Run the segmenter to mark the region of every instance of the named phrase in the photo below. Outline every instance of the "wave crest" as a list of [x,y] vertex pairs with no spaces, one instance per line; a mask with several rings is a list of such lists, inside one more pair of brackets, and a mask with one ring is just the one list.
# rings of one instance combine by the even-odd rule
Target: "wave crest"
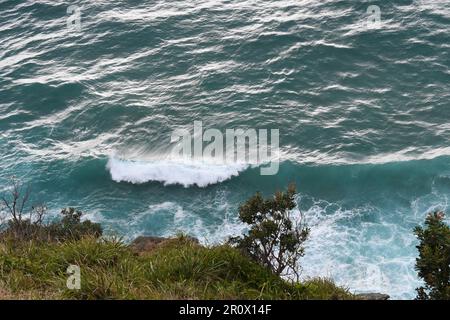
[[194,186],[203,187],[213,184],[220,183],[238,175],[248,168],[248,164],[233,164],[227,165],[192,161],[170,160],[138,161],[124,160],[111,157],[108,162],[107,167],[110,172],[112,179],[117,182],[127,182],[135,184],[141,184],[153,181],[161,182],[165,185],[182,185],[186,187]]

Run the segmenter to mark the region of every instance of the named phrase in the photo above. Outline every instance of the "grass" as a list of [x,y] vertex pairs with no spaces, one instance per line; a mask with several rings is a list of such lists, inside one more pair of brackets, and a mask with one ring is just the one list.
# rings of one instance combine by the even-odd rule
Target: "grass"
[[[61,243],[48,243],[28,242],[17,244],[6,241],[0,242],[0,299],[35,299],[39,298],[52,299],[355,299],[348,290],[338,287],[329,279],[314,279],[301,283],[289,283],[271,273],[266,269],[244,256],[237,250],[227,245],[204,247],[182,236],[174,239],[165,241],[149,252],[138,254],[122,242],[113,239],[105,240],[89,238]],[[81,290],[69,290],[66,285],[67,277],[66,270],[69,265],[79,265],[81,272]]]

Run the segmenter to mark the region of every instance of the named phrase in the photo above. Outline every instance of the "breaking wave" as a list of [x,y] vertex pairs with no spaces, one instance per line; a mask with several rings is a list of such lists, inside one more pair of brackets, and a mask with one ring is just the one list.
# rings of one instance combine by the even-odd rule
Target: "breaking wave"
[[162,182],[165,186],[170,185],[181,185],[185,187],[196,186],[201,187],[205,187],[212,184],[220,183],[238,175],[250,166],[247,164],[232,164],[228,165],[209,163],[198,161],[166,160],[142,161],[134,161],[119,159],[111,157],[108,162],[107,167],[113,180],[117,182],[127,182],[135,184],[141,184],[149,182]]

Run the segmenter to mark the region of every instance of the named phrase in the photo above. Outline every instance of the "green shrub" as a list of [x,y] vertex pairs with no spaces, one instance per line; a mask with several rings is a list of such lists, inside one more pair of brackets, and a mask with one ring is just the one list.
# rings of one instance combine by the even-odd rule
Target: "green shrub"
[[44,241],[57,241],[78,240],[85,236],[101,237],[102,233],[101,225],[88,220],[81,222],[82,212],[73,208],[66,208],[61,211],[62,219],[49,223],[47,215],[47,207],[44,205],[35,205],[30,207],[28,203],[30,198],[31,189],[28,185],[25,189],[22,185],[14,176],[11,180],[11,186],[6,194],[0,197],[0,211],[1,217],[7,222],[0,225],[0,239],[10,238],[18,242],[35,240]]
[[423,300],[450,300],[450,227],[444,223],[444,213],[440,212],[436,212],[427,216],[425,223],[425,228],[419,227],[415,227],[415,233],[420,242],[417,248],[419,252],[419,256],[416,260],[416,269],[419,275],[424,281],[426,285],[416,289],[418,294],[416,299]]
[[81,222],[82,212],[73,208],[66,208],[61,211],[62,218],[60,221],[54,222],[49,225],[44,227],[48,230],[50,238],[59,241],[78,240],[85,236],[90,236],[98,238],[102,235],[102,228],[100,224],[92,222],[88,220]]
[[239,207],[239,216],[242,221],[250,226],[250,230],[247,235],[230,239],[230,243],[234,244],[247,255],[260,264],[270,270],[276,275],[289,274],[293,274],[298,277],[298,261],[304,254],[304,249],[303,244],[306,240],[309,234],[309,229],[302,224],[302,221],[293,221],[291,214],[292,210],[296,208],[295,196],[296,192],[295,185],[291,184],[286,192],[277,192],[272,198],[264,199],[259,192]]
[[81,219],[83,213],[73,208],[69,208],[61,210],[62,219],[47,223],[43,221],[33,221],[29,219],[24,219],[20,221],[9,221],[4,229],[0,233],[0,238],[13,240],[17,243],[24,241],[57,241],[62,242],[72,240],[80,240],[81,238],[86,236],[98,238],[102,235],[102,228],[100,224],[86,220],[82,222]]

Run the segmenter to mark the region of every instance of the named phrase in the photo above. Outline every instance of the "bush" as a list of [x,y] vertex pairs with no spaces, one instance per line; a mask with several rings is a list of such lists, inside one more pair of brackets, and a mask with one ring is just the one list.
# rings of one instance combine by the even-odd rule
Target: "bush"
[[100,224],[92,222],[88,220],[81,222],[82,212],[73,208],[66,208],[61,211],[62,219],[49,225],[45,227],[47,229],[51,239],[58,241],[74,240],[78,240],[85,236],[91,236],[97,238],[102,235],[102,228]]
[[250,232],[242,237],[231,238],[229,242],[240,248],[243,252],[254,260],[270,270],[276,275],[289,275],[294,274],[298,279],[299,275],[298,270],[298,261],[304,254],[304,249],[303,244],[306,240],[309,234],[309,229],[303,225],[301,220],[293,222],[291,212],[297,206],[295,199],[296,192],[295,185],[291,184],[286,192],[277,192],[272,198],[264,199],[259,192],[239,208],[239,217],[245,223],[250,225]]
[[[15,177],[11,177],[11,186],[9,192],[1,197],[1,202],[0,213],[2,214],[1,218],[8,221],[4,224],[0,225],[3,235],[7,234],[8,236],[20,239],[28,239],[34,237],[34,235],[40,231],[39,226],[43,223],[43,219],[46,212],[46,207],[41,205],[39,206],[33,206],[28,210],[28,204],[31,190],[28,185],[25,189],[23,186]],[[6,217],[4,216],[6,212]]]
[[78,240],[85,236],[89,236],[99,238],[102,234],[102,229],[100,224],[94,223],[88,220],[81,222],[82,212],[73,208],[66,208],[61,211],[62,219],[57,221],[48,222],[47,209],[45,205],[34,206],[28,207],[31,189],[28,187],[24,188],[17,179],[12,178],[10,191],[7,194],[0,198],[1,202],[0,213],[6,213],[6,223],[0,226],[0,238],[8,238],[20,241],[38,240],[41,241],[57,241]]
[[0,238],[17,240],[15,242],[19,244],[23,241],[29,241],[33,240],[38,241],[57,241],[62,242],[72,240],[79,240],[84,237],[87,236],[98,238],[102,235],[102,228],[100,224],[92,222],[88,220],[81,222],[82,212],[73,208],[68,208],[61,211],[62,219],[50,223],[46,223],[43,221],[33,221],[29,219],[25,219],[21,221],[9,221],[4,229],[0,233]]
[[420,242],[417,248],[419,252],[419,256],[416,260],[416,269],[419,275],[425,282],[425,286],[416,289],[418,294],[416,299],[423,300],[450,300],[450,227],[444,223],[444,213],[440,212],[436,212],[427,216],[425,223],[425,228],[419,227],[415,227],[415,233]]

